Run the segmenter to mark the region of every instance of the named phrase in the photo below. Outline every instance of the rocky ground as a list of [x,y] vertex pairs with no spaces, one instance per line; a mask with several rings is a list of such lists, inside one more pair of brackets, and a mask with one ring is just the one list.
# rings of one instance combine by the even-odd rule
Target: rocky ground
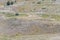
[[[1,35],[0,40],[6,40],[4,39],[9,40],[56,40],[54,39],[59,40],[60,40],[60,35],[59,37],[60,31],[60,21],[53,20],[41,18],[37,16],[31,16],[33,17],[29,16],[23,17],[16,16],[18,17],[11,17],[11,18],[7,16],[5,16],[1,14],[0,17],[0,37]],[[8,18],[7,19],[7,17],[8,17]]]
[[[0,40],[60,40],[60,1],[59,0],[0,0]],[[14,5],[10,5],[8,4],[7,6],[7,2],[9,1],[10,2],[14,2],[12,4]]]

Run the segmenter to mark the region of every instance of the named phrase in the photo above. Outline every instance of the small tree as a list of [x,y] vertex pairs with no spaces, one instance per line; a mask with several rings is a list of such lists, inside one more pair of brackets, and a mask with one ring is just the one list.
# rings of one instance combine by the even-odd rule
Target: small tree
[[11,2],[11,5],[13,5],[13,2]]
[[9,0],[7,3],[8,7],[10,4]]
[[17,13],[14,15],[19,16],[19,14]]

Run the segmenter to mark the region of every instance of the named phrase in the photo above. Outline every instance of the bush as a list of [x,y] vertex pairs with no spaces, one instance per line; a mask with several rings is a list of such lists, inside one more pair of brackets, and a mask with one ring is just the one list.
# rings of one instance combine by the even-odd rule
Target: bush
[[10,5],[10,2],[8,0],[7,5]]
[[11,2],[8,1],[7,3],[8,7],[9,5],[13,5],[15,3]]

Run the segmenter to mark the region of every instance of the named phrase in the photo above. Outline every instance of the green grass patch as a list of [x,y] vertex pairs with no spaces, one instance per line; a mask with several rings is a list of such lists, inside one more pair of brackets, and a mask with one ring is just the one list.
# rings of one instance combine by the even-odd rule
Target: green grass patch
[[0,40],[12,40],[6,35],[2,35],[0,38]]
[[39,14],[39,16],[41,16],[43,18],[50,18],[54,19],[58,21],[60,21],[60,15],[52,14],[48,15],[50,14]]
[[47,14],[42,14],[43,19],[44,18],[48,18],[50,16]]
[[37,15],[42,17],[43,18],[48,18],[50,16],[47,14],[37,14]]
[[29,16],[26,14],[19,14],[19,16]]
[[60,15],[52,15],[51,18],[55,18],[54,19],[59,21],[60,19]]
[[17,16],[14,14],[5,14],[6,17],[20,17],[24,16],[24,17],[29,15],[25,14],[20,14]]
[[10,17],[14,17],[16,15],[12,14],[5,14],[5,16]]

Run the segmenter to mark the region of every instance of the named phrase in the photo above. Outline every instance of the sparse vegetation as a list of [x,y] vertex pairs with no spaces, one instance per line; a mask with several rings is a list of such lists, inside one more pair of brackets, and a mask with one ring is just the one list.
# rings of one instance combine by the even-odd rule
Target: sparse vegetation
[[43,19],[44,18],[48,18],[50,16],[47,14],[42,14]]
[[37,15],[43,18],[49,18],[54,19],[58,21],[60,21],[60,15],[50,14],[39,14]]
[[12,14],[8,13],[9,14],[5,14],[5,16],[10,17],[14,17],[16,15]]
[[48,18],[50,16],[47,14],[36,14],[39,16],[44,18]]
[[12,14],[9,13],[4,15],[7,17],[22,17],[23,16],[24,17],[29,15],[26,14],[16,14],[10,13]]
[[10,38],[6,35],[1,35],[3,36],[0,35],[1,36],[0,39],[1,40],[11,40],[11,38]]
[[[1,5],[2,5],[0,8],[1,12],[0,13],[0,40],[46,40],[47,37],[47,40],[55,40],[53,38],[57,38],[55,37],[59,38],[60,38],[60,37],[56,37],[58,36],[56,35],[52,38],[51,36],[52,39],[48,38],[52,35],[49,34],[54,34],[55,33],[59,34],[60,32],[60,15],[55,15],[55,12],[58,14],[60,11],[59,12],[60,8],[59,10],[60,6],[59,7],[60,3],[59,5],[53,3],[58,3],[54,1],[57,1],[55,0],[7,0],[9,1],[6,0],[6,2],[3,2],[7,4],[0,4]],[[50,35],[45,35],[48,34]],[[1,35],[2,33],[2,37]],[[42,36],[43,35],[45,36]],[[36,38],[38,39],[35,39]]]
[[26,14],[21,14],[18,16],[29,16]]
[[52,15],[51,18],[54,18],[56,20],[60,20],[60,15]]

